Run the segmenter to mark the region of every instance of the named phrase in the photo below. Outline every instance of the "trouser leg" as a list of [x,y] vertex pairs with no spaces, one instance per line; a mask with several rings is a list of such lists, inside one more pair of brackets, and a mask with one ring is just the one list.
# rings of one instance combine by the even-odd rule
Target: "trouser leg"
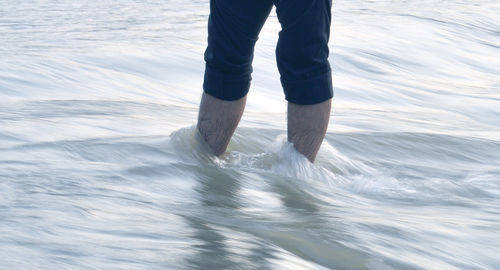
[[331,10],[332,0],[274,0],[278,17],[282,28],[276,50],[276,55],[279,69],[281,76],[281,81],[285,94],[287,100],[293,103],[303,105],[316,104],[332,98],[333,94],[330,67],[328,59],[329,52],[328,43],[330,35],[331,15]]
[[254,47],[260,31],[272,7],[272,0],[210,0],[210,13],[208,29],[208,46],[205,53],[206,66],[204,84],[204,91],[200,105],[197,127],[202,137],[217,156],[224,153],[243,113],[247,95],[250,85]]
[[327,130],[331,106],[331,99],[333,95],[330,66],[328,60],[329,51],[328,44],[330,34],[331,14],[331,0],[275,0],[278,18],[282,26],[276,51],[278,66],[281,76],[281,81],[288,104],[288,141],[292,143],[297,151],[303,154],[313,163]]
[[272,7],[272,0],[210,0],[210,14],[208,26],[208,45],[205,54],[206,67],[204,81],[204,92],[210,95],[223,100],[236,100],[241,98],[247,94],[250,86],[254,48],[258,35],[268,16]]

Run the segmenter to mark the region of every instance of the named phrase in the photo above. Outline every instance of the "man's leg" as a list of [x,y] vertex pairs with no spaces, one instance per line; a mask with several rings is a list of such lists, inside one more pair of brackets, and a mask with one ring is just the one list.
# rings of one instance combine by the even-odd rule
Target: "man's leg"
[[281,76],[281,81],[288,104],[288,141],[294,144],[295,148],[313,162],[326,133],[331,107],[331,99],[333,95],[330,66],[328,60],[329,51],[328,44],[330,33],[332,0],[274,0],[277,10],[277,15],[282,27],[276,51],[278,66]]
[[318,104],[310,105],[300,105],[288,102],[288,110],[287,114],[288,118],[288,141],[292,143],[298,152],[303,154],[312,162],[314,162],[317,153],[325,136],[328,125],[331,108],[331,98]]
[[198,119],[198,123],[197,127],[202,137],[207,143],[213,151],[216,156],[218,156],[224,153],[235,130],[240,120],[244,110],[246,101],[246,96],[234,101],[225,101],[214,97],[208,94],[203,93],[200,105]]
[[272,7],[272,0],[210,0],[210,14],[208,26],[208,44],[205,54],[206,67],[203,87],[204,91],[200,106],[198,120],[198,130],[207,143],[216,155],[222,155],[225,151],[242,115],[245,106],[246,96],[250,86],[254,46],[258,38],[258,35],[268,16]]

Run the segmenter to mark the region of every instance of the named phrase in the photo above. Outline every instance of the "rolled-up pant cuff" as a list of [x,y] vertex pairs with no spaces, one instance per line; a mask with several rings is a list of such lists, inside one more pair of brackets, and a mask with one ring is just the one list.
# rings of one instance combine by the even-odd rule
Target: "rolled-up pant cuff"
[[249,92],[251,78],[250,75],[244,77],[230,74],[226,72],[219,71],[207,65],[205,71],[203,87],[205,93],[210,94],[210,95],[219,99],[228,101],[237,100],[245,96]]
[[314,77],[301,80],[291,81],[287,81],[282,78],[281,83],[283,87],[285,95],[287,101],[297,104],[302,105],[308,105],[317,104],[332,98],[333,96],[332,78],[331,71],[327,72]]

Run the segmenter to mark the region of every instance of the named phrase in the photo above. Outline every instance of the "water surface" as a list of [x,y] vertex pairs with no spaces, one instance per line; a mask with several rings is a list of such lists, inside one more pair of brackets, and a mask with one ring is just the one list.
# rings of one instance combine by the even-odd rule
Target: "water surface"
[[335,96],[329,129],[315,164],[310,164],[286,142],[286,107],[274,58],[274,48],[280,27],[273,10],[257,43],[252,87],[244,117],[225,155],[220,158],[211,156],[196,134],[195,125],[203,75],[208,1],[27,1],[0,1],[0,255],[0,269],[500,269],[500,141],[500,5],[495,1],[334,1],[330,60],[332,65]]

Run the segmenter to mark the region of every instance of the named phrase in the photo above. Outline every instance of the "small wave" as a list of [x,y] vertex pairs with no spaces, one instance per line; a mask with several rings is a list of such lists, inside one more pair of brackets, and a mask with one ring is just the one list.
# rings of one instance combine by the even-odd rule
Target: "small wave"
[[[258,174],[311,194],[329,194],[333,192],[347,192],[347,194],[366,196],[376,198],[384,197],[405,202],[409,200],[425,203],[453,201],[456,196],[468,199],[481,195],[489,197],[493,194],[480,186],[475,187],[471,184],[458,185],[456,177],[464,178],[465,184],[471,176],[461,175],[457,172],[451,174],[442,168],[434,168],[432,161],[424,166],[419,158],[418,163],[413,164],[414,159],[409,159],[413,155],[423,156],[435,154],[442,155],[437,150],[451,144],[469,150],[470,153],[462,151],[455,157],[458,161],[473,160],[469,157],[480,157],[467,144],[472,142],[477,145],[476,150],[489,146],[498,146],[490,141],[462,139],[446,136],[418,134],[378,134],[371,138],[361,134],[350,134],[350,136],[336,136],[341,149],[333,146],[330,139],[324,141],[315,164],[310,163],[303,155],[297,152],[291,143],[287,142],[285,133],[274,129],[255,129],[240,127],[234,136],[226,153],[219,157],[214,156],[201,138],[196,128],[192,126],[172,133],[169,138],[171,144],[166,151],[187,163],[214,166],[227,170],[243,173],[253,173]],[[346,144],[353,144],[358,143],[353,149],[367,149],[365,158],[359,156],[359,151],[353,154],[348,150],[343,150]],[[400,155],[406,158],[395,162],[388,156],[391,151],[396,155]],[[455,151],[450,147],[447,152]],[[432,171],[433,177],[427,175]],[[429,149],[430,153],[424,149]]]

